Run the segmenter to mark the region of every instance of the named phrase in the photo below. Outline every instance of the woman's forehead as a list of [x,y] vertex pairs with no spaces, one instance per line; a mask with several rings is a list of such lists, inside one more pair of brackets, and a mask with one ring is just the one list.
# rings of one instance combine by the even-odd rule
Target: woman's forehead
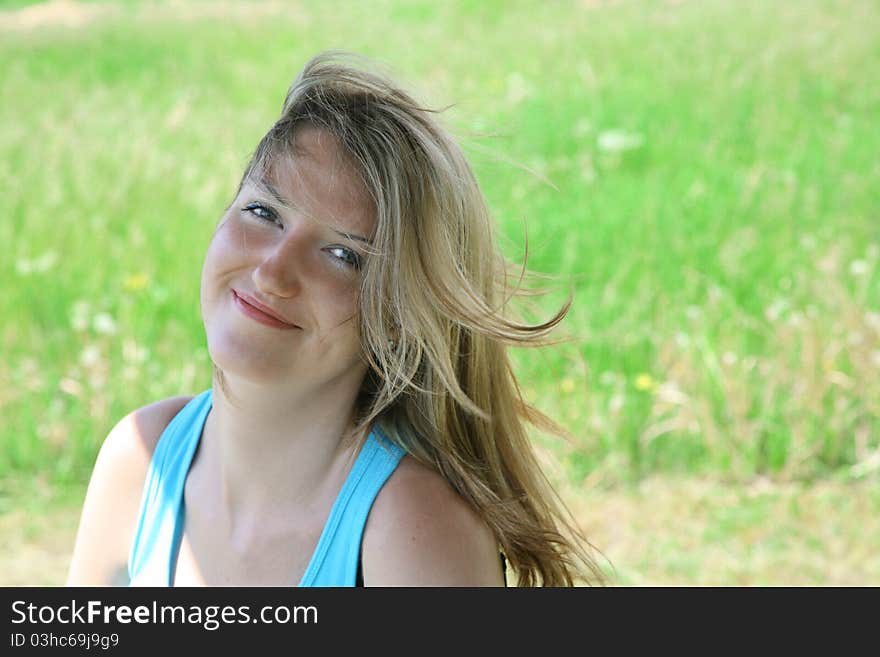
[[275,155],[266,165],[253,172],[249,183],[274,197],[277,203],[307,213],[315,218],[363,235],[372,235],[375,225],[375,210],[371,195],[335,137],[324,131],[312,128],[304,128],[297,131],[295,148]]

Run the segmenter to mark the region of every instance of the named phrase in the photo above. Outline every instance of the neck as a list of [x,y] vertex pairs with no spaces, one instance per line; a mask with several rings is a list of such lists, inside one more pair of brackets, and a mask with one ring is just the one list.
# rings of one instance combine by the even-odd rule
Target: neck
[[318,507],[340,487],[354,460],[355,454],[351,440],[342,440],[353,436],[353,410],[360,383],[352,379],[332,382],[317,390],[291,391],[289,387],[260,385],[226,374],[223,387],[215,374],[213,389],[213,405],[206,422],[201,447],[205,476],[219,488],[220,498],[230,518],[247,517],[268,520],[293,507],[307,513],[309,508]]

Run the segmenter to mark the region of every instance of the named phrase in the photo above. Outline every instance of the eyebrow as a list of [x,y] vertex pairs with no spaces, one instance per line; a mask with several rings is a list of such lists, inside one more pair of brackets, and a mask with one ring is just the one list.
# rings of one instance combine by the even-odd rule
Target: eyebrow
[[[262,179],[257,181],[257,185],[266,189],[275,199],[280,204],[286,207],[296,209],[296,205],[282,195],[268,180]],[[366,237],[338,230],[331,227],[332,230],[339,235],[351,240],[360,241],[368,245],[372,245],[372,240]]]

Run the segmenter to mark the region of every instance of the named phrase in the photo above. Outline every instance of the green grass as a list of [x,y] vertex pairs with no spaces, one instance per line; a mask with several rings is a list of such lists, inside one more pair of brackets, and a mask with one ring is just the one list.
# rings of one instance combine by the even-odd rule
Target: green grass
[[880,433],[880,202],[879,86],[871,83],[880,72],[880,8],[874,1],[714,2],[635,2],[351,3],[344,12],[325,4],[259,5],[192,3],[184,16],[160,3],[86,3],[77,22],[47,13],[23,26],[16,2],[0,7],[0,183],[3,195],[0,319],[0,479],[41,473],[54,485],[83,485],[101,440],[123,413],[159,398],[208,388],[211,372],[198,313],[199,274],[205,247],[253,146],[276,116],[288,85],[307,57],[330,46],[354,50],[388,63],[413,92],[435,106],[457,102],[446,118],[463,139],[513,258],[522,257],[524,229],[529,229],[529,267],[573,281],[575,303],[564,329],[574,339],[560,347],[515,355],[530,397],[572,432],[569,444],[537,439],[564,463],[571,482],[634,480],[651,473],[681,473],[744,480],[763,474],[786,481],[837,474],[876,478]]

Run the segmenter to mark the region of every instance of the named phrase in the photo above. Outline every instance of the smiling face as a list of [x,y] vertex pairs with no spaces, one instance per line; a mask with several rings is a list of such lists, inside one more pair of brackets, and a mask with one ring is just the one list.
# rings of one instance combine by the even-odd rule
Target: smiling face
[[[375,217],[369,193],[340,152],[337,140],[328,133],[308,126],[296,132],[297,155],[278,159],[264,181],[247,180],[219,223],[206,254],[201,283],[201,306],[210,355],[219,369],[255,382],[296,382],[299,387],[306,377],[318,387],[343,379],[360,383],[366,371],[361,352],[356,319],[361,264],[365,258],[366,243],[375,231]],[[274,320],[256,308],[259,304],[278,318]]]

